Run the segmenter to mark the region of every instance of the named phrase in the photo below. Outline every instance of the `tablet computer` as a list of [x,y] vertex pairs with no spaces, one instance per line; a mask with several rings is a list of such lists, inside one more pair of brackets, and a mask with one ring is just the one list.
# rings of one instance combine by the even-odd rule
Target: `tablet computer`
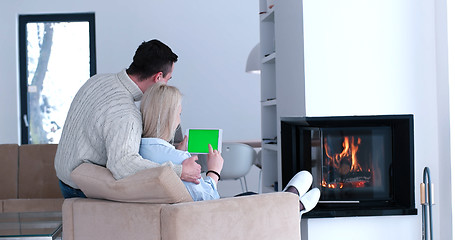
[[195,154],[208,154],[208,144],[211,144],[212,148],[221,152],[222,146],[222,129],[214,129],[192,128],[187,129],[188,143],[188,152]]

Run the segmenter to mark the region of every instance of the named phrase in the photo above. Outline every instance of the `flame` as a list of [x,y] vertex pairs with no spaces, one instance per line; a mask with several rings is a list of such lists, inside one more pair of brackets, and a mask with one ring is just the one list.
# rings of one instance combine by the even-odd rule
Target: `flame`
[[344,187],[344,183],[332,183],[328,184],[325,180],[322,180],[321,186],[327,188],[331,188],[333,189],[338,188],[342,189]]
[[350,167],[349,172],[359,172],[363,171],[359,163],[357,158],[357,154],[359,147],[361,143],[361,139],[358,137],[356,142],[355,139],[352,135],[351,137],[344,137],[344,140],[342,144],[343,150],[339,153],[331,154],[330,149],[327,142],[326,138],[324,142],[324,147],[325,153],[329,160],[328,165],[335,167],[336,169],[340,169],[342,160],[346,159],[350,161]]
[[[351,150],[352,161],[351,166],[351,172],[355,171],[358,172],[362,171],[362,169],[359,163],[358,164],[357,153],[358,149],[362,139],[358,138],[357,144],[354,144],[354,137],[351,137],[351,145],[350,145],[352,149]],[[345,137],[345,142],[347,138],[348,137]]]
[[[332,153],[328,143],[327,138],[324,139],[324,151],[327,158],[325,164],[330,167],[334,170],[341,176],[349,176],[346,180],[343,177],[335,179],[331,179],[324,177],[321,182],[321,186],[325,188],[332,189],[355,188],[362,188],[366,186],[368,180],[361,179],[357,178],[364,175],[354,175],[358,177],[354,177],[348,173],[356,173],[363,172],[363,169],[358,160],[357,155],[360,146],[362,142],[361,138],[352,136],[346,136],[342,138],[342,147],[341,152],[337,153]],[[369,167],[365,170],[369,173],[372,171]]]

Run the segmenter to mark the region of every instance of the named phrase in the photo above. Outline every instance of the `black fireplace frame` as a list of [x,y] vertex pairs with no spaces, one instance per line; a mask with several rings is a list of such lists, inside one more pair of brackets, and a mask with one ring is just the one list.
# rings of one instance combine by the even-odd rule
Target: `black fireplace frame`
[[414,136],[413,115],[382,115],[360,116],[316,117],[285,117],[281,118],[281,150],[282,182],[284,187],[289,181],[298,171],[303,170],[311,171],[312,166],[311,159],[311,150],[308,146],[310,140],[301,136],[301,128],[317,128],[321,129],[335,127],[339,128],[362,127],[372,127],[383,126],[390,127],[392,134],[392,160],[391,169],[389,169],[390,186],[390,194],[391,198],[387,200],[382,200],[351,202],[342,203],[336,202],[328,202],[320,203],[311,211],[303,215],[304,218],[367,216],[408,215],[417,215],[417,210],[415,206],[414,141]]

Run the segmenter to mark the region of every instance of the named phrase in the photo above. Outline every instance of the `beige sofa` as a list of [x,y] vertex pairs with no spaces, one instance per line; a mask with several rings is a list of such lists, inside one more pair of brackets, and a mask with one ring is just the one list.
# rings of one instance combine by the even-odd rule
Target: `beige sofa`
[[279,239],[294,240],[300,239],[300,227],[299,200],[296,194],[281,192],[198,202],[193,202],[180,179],[168,166],[144,170],[132,176],[116,181],[106,168],[86,163],[76,168],[72,174],[73,180],[89,198],[85,199],[81,198],[65,199],[63,206],[63,240],[93,239],[153,239],[174,240],[183,239],[187,240],[198,239],[246,239],[275,240]]
[[54,157],[58,146],[54,144],[36,144],[32,145],[0,144],[0,212],[29,212],[52,211],[60,211],[63,201],[54,168]]

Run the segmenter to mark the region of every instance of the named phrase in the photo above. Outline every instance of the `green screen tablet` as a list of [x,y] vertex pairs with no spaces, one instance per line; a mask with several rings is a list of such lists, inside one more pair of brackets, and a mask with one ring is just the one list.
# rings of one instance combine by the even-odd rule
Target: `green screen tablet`
[[188,142],[188,152],[195,154],[208,154],[208,144],[211,144],[212,148],[221,152],[222,146],[222,129],[205,129],[191,128],[187,130]]

